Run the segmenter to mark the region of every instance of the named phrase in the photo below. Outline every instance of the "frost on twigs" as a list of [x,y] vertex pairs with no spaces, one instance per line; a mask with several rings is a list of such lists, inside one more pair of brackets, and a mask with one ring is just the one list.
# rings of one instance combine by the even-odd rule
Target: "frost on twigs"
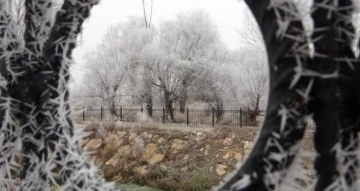
[[[285,0],[255,1],[248,0],[248,4],[259,24],[263,34],[268,53],[271,80],[269,100],[266,117],[256,143],[251,153],[243,164],[215,190],[234,190],[238,191],[257,190],[330,190],[335,191],[358,190],[358,182],[359,158],[358,154],[359,140],[358,134],[359,124],[359,67],[358,52],[359,46],[358,41],[359,37],[358,28],[355,23],[354,12],[358,11],[359,1],[343,0],[314,0],[314,3],[309,3],[308,12],[304,17],[300,10],[300,4],[306,1],[296,0],[291,1]],[[298,159],[300,147],[307,121],[312,117],[316,123],[316,131],[314,135],[315,155],[314,169],[309,177],[309,171],[301,167]]]
[[[79,141],[79,137],[69,117],[70,111],[68,96],[69,67],[71,62],[71,54],[75,46],[75,42],[84,21],[89,15],[91,7],[96,4],[99,0],[65,0],[54,18],[52,1],[44,0],[24,0],[24,33],[18,32],[14,17],[5,5],[5,1],[0,1],[0,119],[1,123],[0,130],[0,190],[9,189],[13,187],[22,191],[49,190],[51,184],[57,184],[52,176],[54,172],[60,174],[62,181],[61,190],[114,190],[114,186],[105,182],[94,165],[87,161],[87,154],[82,151]],[[20,184],[13,185],[16,178],[20,179]]]

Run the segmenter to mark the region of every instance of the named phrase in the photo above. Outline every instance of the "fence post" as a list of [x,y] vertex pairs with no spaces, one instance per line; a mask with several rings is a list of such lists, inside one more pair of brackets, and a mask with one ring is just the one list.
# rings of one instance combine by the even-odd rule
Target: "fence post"
[[82,116],[84,122],[85,120],[85,107],[83,105],[83,109]]
[[240,125],[241,129],[243,126],[242,113],[242,109],[240,107]]
[[120,110],[120,120],[123,121],[123,110],[121,105]]
[[101,122],[103,119],[103,107],[101,105],[100,111],[100,116],[101,114],[100,118],[101,116]]
[[165,110],[163,106],[162,111],[163,111],[162,114],[162,122],[165,123]]
[[189,124],[189,110],[187,106],[187,115],[186,113],[187,117],[187,127]]
[[214,127],[215,122],[214,113],[214,111],[215,113],[214,108],[212,108],[212,126]]
[[143,106],[141,106],[141,114],[143,111]]

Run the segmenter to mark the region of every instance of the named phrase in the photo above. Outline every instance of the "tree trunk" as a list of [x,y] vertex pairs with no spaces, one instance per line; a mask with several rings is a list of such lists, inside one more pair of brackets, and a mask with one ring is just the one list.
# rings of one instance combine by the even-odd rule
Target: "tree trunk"
[[115,100],[113,98],[109,98],[111,99],[109,105],[110,113],[112,117],[118,116],[117,115],[116,107]]
[[185,113],[186,107],[187,97],[188,99],[187,95],[187,91],[188,83],[186,79],[185,78],[182,82],[181,87],[179,98],[180,111],[181,113]]
[[152,96],[151,94],[147,94],[147,93],[143,96],[145,97],[144,100],[145,110],[146,114],[150,117],[152,117],[153,113],[153,101]]
[[256,95],[255,100],[254,108],[251,110],[252,109],[248,109],[248,124],[251,126],[256,126],[258,125],[257,122],[256,118],[259,114],[260,111],[259,110],[260,95]]
[[222,121],[223,113],[224,115],[224,109],[223,102],[221,100],[217,99],[216,102],[215,114],[216,116],[216,122],[218,122]]
[[[356,187],[357,171],[359,164],[358,158],[356,153],[358,149],[359,139],[358,131],[360,118],[359,99],[359,65],[359,61],[351,63],[345,60],[350,60],[354,58],[354,54],[350,47],[352,39],[341,31],[340,28],[345,29],[349,32],[353,32],[354,30],[350,23],[352,13],[350,0],[341,0],[336,10],[330,11],[326,8],[318,6],[313,13],[314,22],[315,28],[327,28],[323,31],[315,31],[313,38],[322,37],[315,42],[316,52],[324,56],[314,58],[311,64],[310,68],[324,75],[339,74],[329,78],[319,78],[315,81],[311,96],[313,98],[311,104],[311,109],[314,113],[314,120],[316,124],[316,130],[314,136],[314,143],[317,154],[315,159],[314,166],[316,171],[317,181],[315,187],[316,191],[324,190],[336,185],[333,189],[339,189],[354,190]],[[316,0],[313,2],[317,5],[324,2]],[[327,2],[326,6],[333,6],[332,2]],[[338,184],[341,180],[343,185]]]
[[[17,38],[16,30],[9,16],[5,10],[4,1],[0,1],[0,36],[1,40],[0,49],[1,96],[0,103],[4,106],[0,108],[1,119],[0,134],[5,136],[0,141],[0,170],[3,174],[0,180],[0,188],[6,188],[12,176],[9,172],[13,169],[14,147],[17,141],[21,141],[23,162],[21,168],[21,182],[17,190],[21,191],[30,190],[49,190],[52,170],[57,169],[63,181],[62,190],[115,190],[112,186],[107,185],[101,177],[93,164],[87,161],[87,156],[82,153],[81,145],[75,136],[74,127],[70,117],[70,110],[68,85],[70,76],[69,71],[71,60],[71,53],[75,47],[75,43],[83,22],[89,15],[91,7],[98,1],[80,0],[76,1],[64,0],[61,10],[57,12],[56,18],[52,27],[50,21],[51,1],[35,0],[25,0],[25,30],[23,38]],[[24,39],[25,47],[17,46],[22,43],[20,39]]]
[[153,113],[153,103],[152,90],[151,77],[151,71],[150,69],[147,65],[143,68],[145,68],[144,73],[144,87],[143,100],[142,100],[145,106],[145,110],[148,116],[151,117],[152,117]]
[[[270,81],[269,98],[266,116],[257,140],[250,154],[239,169],[229,178],[217,188],[218,191],[227,190],[247,191],[260,190],[267,191],[278,190],[281,182],[286,178],[287,172],[300,149],[299,144],[303,137],[305,132],[307,111],[307,99],[300,94],[312,82],[306,78],[301,78],[294,83],[292,83],[296,76],[297,58],[291,55],[293,48],[296,48],[294,40],[289,38],[279,38],[278,35],[279,30],[277,16],[287,16],[291,17],[295,13],[288,13],[289,8],[295,5],[290,1],[283,1],[275,6],[284,6],[276,11],[271,7],[272,1],[263,1],[245,0],[254,15],[261,30],[268,55],[268,60],[270,72]],[[301,21],[290,18],[285,18],[290,20],[287,33],[297,37],[302,35],[301,27],[302,29]],[[277,173],[279,176],[272,176]]]
[[171,98],[171,96],[170,92],[169,92],[165,89],[163,89],[164,96],[165,102],[165,107],[166,111],[170,118],[171,122],[174,122],[174,116],[173,101]]

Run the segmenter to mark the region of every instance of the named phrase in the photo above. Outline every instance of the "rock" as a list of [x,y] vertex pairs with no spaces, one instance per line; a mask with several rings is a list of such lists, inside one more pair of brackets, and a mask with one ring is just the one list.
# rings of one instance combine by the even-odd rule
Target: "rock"
[[157,142],[159,140],[160,136],[158,135],[153,135],[152,140],[152,141]]
[[240,153],[236,153],[234,157],[236,160],[241,161],[243,160],[243,155]]
[[115,156],[112,157],[112,158],[105,163],[105,165],[112,166],[112,167],[116,167],[118,162],[119,162],[119,157]]
[[243,141],[244,147],[244,151],[246,157],[249,153],[250,153],[252,148],[254,144],[254,142],[250,141]]
[[153,136],[153,135],[146,132],[145,131],[142,135],[142,138],[143,136],[144,140],[149,141],[151,141]]
[[209,154],[208,150],[209,152],[210,145],[206,145],[205,148],[206,148],[205,151],[204,155],[207,156]]
[[136,167],[134,171],[142,175],[144,175],[148,173],[148,170],[146,165],[142,165],[144,166]]
[[185,146],[185,142],[183,140],[179,139],[174,139],[176,140],[173,140],[171,147],[172,150],[173,148],[173,153],[176,153],[183,149]]
[[221,164],[217,164],[216,167],[216,173],[220,176],[224,175],[225,173],[226,175],[226,170],[228,167],[228,166]]
[[123,177],[121,175],[117,175],[113,177],[112,180],[112,181],[117,182],[119,182],[123,180]]
[[160,144],[165,142],[166,140],[165,139],[161,137],[161,138],[158,139],[157,142],[160,143]]
[[248,150],[252,148],[254,144],[254,142],[250,141],[243,141],[245,151],[246,150]]
[[182,160],[185,161],[187,161],[189,159],[189,155],[185,155]]
[[136,138],[135,136],[133,143],[134,141],[132,148],[132,152],[134,153],[132,153],[134,157],[140,156],[144,151],[145,150],[144,141],[141,137],[137,136]]
[[118,135],[114,134],[112,134],[108,135],[105,139],[105,144],[107,145],[111,145],[116,147],[120,147],[123,143],[123,140],[121,139],[119,139]]
[[224,145],[229,146],[233,144],[233,138],[230,137],[226,137],[223,142]]
[[117,134],[119,139],[123,137],[123,136],[127,134],[127,132],[125,131],[117,131],[117,133],[115,134]]
[[202,141],[207,138],[207,135],[203,132],[197,132],[196,135],[196,141],[198,142]]
[[129,135],[128,139],[130,140],[130,141],[134,139],[137,135],[137,133],[133,132]]
[[91,140],[85,145],[84,150],[87,151],[99,149],[103,142],[102,143],[102,139],[93,139]]
[[129,145],[125,145],[127,146],[123,146],[119,148],[117,152],[118,154],[118,155],[126,157],[126,156],[130,156],[131,152],[131,149]]
[[160,164],[160,166],[161,170],[165,171],[169,168],[164,164]]
[[186,167],[183,167],[179,170],[182,172],[188,171],[186,170],[189,169],[185,166]]
[[164,160],[163,159],[165,158],[165,155],[163,154],[159,154],[157,153],[153,155],[147,162],[152,165],[160,162]]
[[223,158],[226,159],[230,157],[232,157],[236,154],[233,154],[236,152],[232,151],[226,150],[228,151],[224,151],[223,154]]
[[149,144],[148,144],[145,150],[145,151],[142,156],[142,160],[143,160],[152,165],[160,162],[164,159],[165,155],[160,153],[157,153],[157,145],[152,143],[151,143]]

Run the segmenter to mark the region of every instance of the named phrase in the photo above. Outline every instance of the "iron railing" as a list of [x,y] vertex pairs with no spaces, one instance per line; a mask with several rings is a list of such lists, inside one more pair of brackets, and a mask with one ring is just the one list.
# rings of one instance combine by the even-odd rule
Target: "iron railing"
[[[145,122],[150,121],[164,123],[173,123],[191,125],[206,125],[213,126],[217,125],[226,126],[257,126],[262,119],[262,115],[258,115],[250,117],[251,113],[249,111],[241,109],[237,110],[226,110],[204,109],[191,109],[187,108],[184,113],[177,109],[173,109],[173,120],[169,115],[164,108],[160,109],[153,109],[151,117],[142,109],[134,108],[129,108],[117,107],[113,108],[105,107],[77,107],[73,113],[73,118],[77,121],[112,121],[135,122]],[[257,113],[263,113],[262,111]]]

